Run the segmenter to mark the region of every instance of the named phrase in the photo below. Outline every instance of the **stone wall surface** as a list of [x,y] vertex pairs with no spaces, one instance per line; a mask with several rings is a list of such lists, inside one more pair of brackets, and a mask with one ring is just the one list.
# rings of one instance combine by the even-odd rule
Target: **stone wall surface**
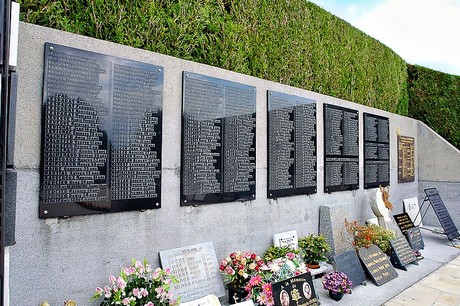
[[[53,305],[61,305],[66,299],[74,299],[81,305],[98,305],[89,301],[96,286],[106,285],[109,274],[117,274],[121,266],[130,263],[132,258],[146,258],[155,266],[159,265],[158,251],[205,242],[212,241],[219,261],[235,250],[247,250],[262,254],[271,243],[273,234],[297,229],[299,236],[318,232],[320,206],[344,205],[350,208],[348,215],[350,219],[362,221],[374,217],[369,204],[376,189],[363,189],[363,111],[390,118],[390,166],[391,178],[390,199],[396,207],[393,213],[402,213],[402,199],[419,195],[419,158],[415,160],[415,181],[398,185],[397,130],[403,135],[417,138],[419,125],[415,120],[320,94],[184,60],[33,25],[21,23],[19,35],[19,57],[17,71],[19,75],[14,167],[17,172],[17,187],[16,245],[10,247],[10,305],[38,305],[46,299]],[[43,219],[38,218],[40,176],[39,170],[40,158],[44,55],[44,42],[49,42],[160,66],[164,67],[162,190],[162,209],[119,213]],[[183,70],[255,86],[257,91],[256,100],[256,199],[251,201],[180,207],[180,178],[182,75]],[[312,99],[317,101],[317,193],[267,200],[267,89]],[[360,152],[360,189],[324,194],[323,103],[359,110]]]

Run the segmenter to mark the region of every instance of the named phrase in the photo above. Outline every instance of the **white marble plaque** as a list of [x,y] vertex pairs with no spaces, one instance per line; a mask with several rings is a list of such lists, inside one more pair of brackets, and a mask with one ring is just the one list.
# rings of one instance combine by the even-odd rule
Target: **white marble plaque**
[[173,290],[174,296],[182,296],[182,301],[186,302],[194,300],[210,294],[213,294],[219,297],[225,295],[225,290],[223,284],[223,279],[218,267],[218,263],[212,241],[206,243],[198,244],[159,252],[160,260],[162,268],[170,268],[172,273],[177,277],[180,283],[173,286]]
[[276,246],[281,247],[290,246],[292,249],[297,250],[298,248],[298,239],[297,232],[295,229],[294,231],[290,231],[276,234],[274,234],[273,239],[273,244]]
[[421,215],[417,197],[411,197],[413,198],[403,199],[404,212],[406,212],[410,217],[415,226],[423,226],[421,219]]
[[181,303],[180,306],[221,306],[221,304],[216,295],[211,294],[206,296],[189,302]]

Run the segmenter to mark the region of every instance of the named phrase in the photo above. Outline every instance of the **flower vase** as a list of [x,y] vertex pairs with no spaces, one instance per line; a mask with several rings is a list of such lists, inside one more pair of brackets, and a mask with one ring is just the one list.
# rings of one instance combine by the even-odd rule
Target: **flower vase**
[[339,292],[335,293],[331,290],[329,290],[329,295],[332,299],[336,301],[340,301],[344,295],[344,292]]
[[243,288],[239,288],[234,286],[230,284],[227,285],[228,295],[228,300],[230,305],[242,302],[246,297],[248,294],[248,292]]

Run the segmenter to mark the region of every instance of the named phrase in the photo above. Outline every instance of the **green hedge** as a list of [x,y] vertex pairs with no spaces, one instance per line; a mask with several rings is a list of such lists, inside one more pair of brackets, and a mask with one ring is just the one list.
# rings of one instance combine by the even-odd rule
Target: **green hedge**
[[408,65],[408,90],[410,102],[409,112],[411,117],[422,121],[455,146],[460,149],[460,76],[451,75],[419,66]]
[[84,1],[64,0],[21,0],[21,19],[27,22],[94,37],[211,65],[273,81],[333,96],[405,115],[408,108],[406,63],[390,49],[352,26],[315,5],[304,0],[277,1],[273,0],[175,0],[147,0],[143,1],[129,0],[88,0]]

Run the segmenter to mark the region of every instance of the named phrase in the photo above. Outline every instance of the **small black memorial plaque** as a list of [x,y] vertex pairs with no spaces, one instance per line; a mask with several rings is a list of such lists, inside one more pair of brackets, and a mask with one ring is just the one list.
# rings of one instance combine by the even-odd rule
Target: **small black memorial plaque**
[[360,260],[363,262],[365,268],[377,286],[382,285],[390,281],[398,276],[396,271],[388,259],[387,255],[382,252],[380,248],[375,245],[372,245],[368,248],[360,248],[358,252]]
[[216,255],[212,242],[203,243],[159,252],[160,260],[162,268],[170,268],[172,273],[177,277],[180,283],[173,286],[174,296],[182,296],[182,302],[191,301],[209,294],[214,294],[218,296],[225,296],[225,290],[222,281],[222,277],[220,272]]
[[424,190],[428,200],[429,200],[443,228],[444,232],[447,236],[450,241],[460,236],[459,232],[450,215],[447,209],[436,188],[430,188]]
[[414,225],[410,217],[407,213],[402,213],[393,216],[395,220],[403,235],[407,232],[407,230],[414,227]]
[[327,193],[345,190],[354,190],[359,188],[359,122],[358,111],[324,103],[324,152],[325,158],[324,191]]
[[408,270],[404,267],[410,263],[418,264],[415,256],[413,252],[411,247],[405,237],[399,237],[390,241],[390,243],[392,248],[392,252],[390,258],[393,265],[397,268],[407,271]]
[[163,99],[163,71],[161,67],[49,43],[45,43],[45,54],[44,88],[43,93],[40,211],[40,218],[107,212],[160,208],[162,107]]
[[415,227],[408,229],[405,234],[408,241],[412,248],[412,249],[417,250],[424,249],[424,243],[419,227]]
[[272,284],[274,301],[276,306],[282,306],[315,305],[320,305],[315,290],[312,279],[311,273],[309,272]]
[[334,256],[334,265],[337,270],[345,273],[352,282],[354,287],[355,287],[364,282],[366,279],[365,273],[357,255],[355,250],[350,250],[345,252],[338,255]]
[[390,151],[389,128],[389,118],[383,117],[368,113],[364,113],[364,188],[372,188],[389,185],[390,179]]
[[182,161],[181,206],[190,205],[249,200],[255,199],[255,151],[256,91],[255,87],[183,71],[183,114]]
[[316,119],[316,102],[309,99],[272,91],[268,91],[268,194],[268,198],[272,198],[302,194],[311,194],[316,192],[317,180]]

